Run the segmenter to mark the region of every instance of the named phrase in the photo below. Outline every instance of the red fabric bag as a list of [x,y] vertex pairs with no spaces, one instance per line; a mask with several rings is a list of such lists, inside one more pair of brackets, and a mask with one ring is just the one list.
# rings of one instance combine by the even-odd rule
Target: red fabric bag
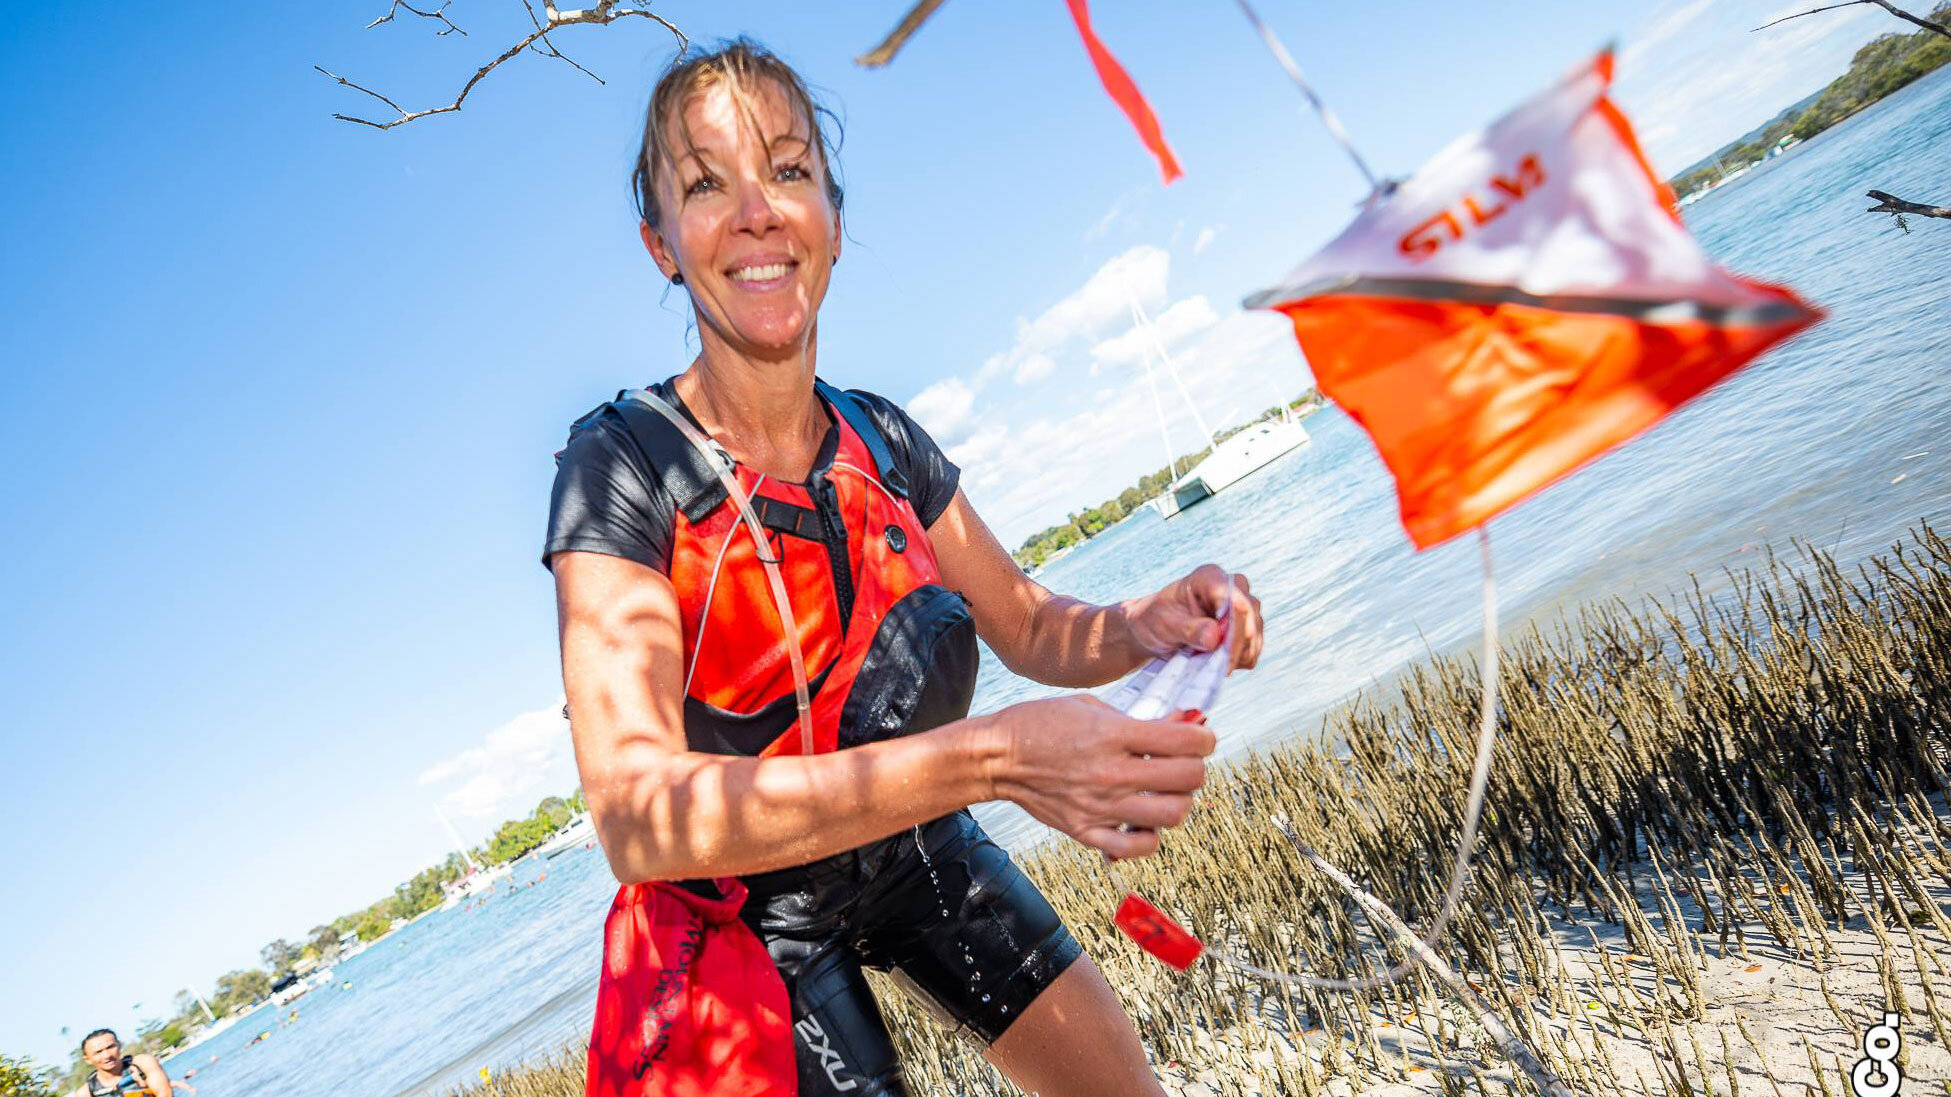
[[796,1094],[796,1062],[786,987],[762,942],[736,915],[748,894],[743,884],[730,878],[717,881],[723,899],[709,899],[667,882],[620,887],[606,921],[603,966],[587,1064],[586,1097],[735,1097]]

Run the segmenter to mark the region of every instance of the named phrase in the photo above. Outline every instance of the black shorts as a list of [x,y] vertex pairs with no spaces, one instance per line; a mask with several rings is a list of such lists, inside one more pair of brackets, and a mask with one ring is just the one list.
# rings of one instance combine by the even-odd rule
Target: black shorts
[[1034,886],[965,810],[807,866],[743,878],[752,894],[740,915],[765,943],[785,980],[792,1005],[800,1091],[803,1097],[905,1097],[908,1093],[882,1016],[862,973],[863,966],[894,972],[942,1022],[991,1043],[1081,954],[1081,947]]

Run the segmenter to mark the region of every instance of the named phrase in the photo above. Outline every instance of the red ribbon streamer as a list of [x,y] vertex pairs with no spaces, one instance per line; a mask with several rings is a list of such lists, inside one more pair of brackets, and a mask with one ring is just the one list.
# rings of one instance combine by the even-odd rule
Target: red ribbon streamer
[[1161,167],[1164,183],[1168,185],[1183,174],[1165,139],[1155,114],[1127,72],[1096,35],[1091,25],[1086,0],[1066,0],[1083,42],[1106,91],[1123,111]]
[[1187,970],[1203,951],[1204,946],[1197,938],[1150,902],[1132,892],[1127,892],[1114,915],[1114,923],[1144,950],[1163,962],[1181,971]]

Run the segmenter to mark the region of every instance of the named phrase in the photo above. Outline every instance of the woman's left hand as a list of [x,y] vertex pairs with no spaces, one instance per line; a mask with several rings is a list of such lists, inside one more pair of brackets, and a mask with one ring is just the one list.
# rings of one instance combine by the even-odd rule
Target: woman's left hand
[[[1232,653],[1231,668],[1250,669],[1257,664],[1262,648],[1262,622],[1260,601],[1251,595],[1248,577],[1237,573],[1230,576],[1216,565],[1206,564],[1157,592],[1124,603],[1125,617],[1134,645],[1153,655],[1163,657],[1183,646],[1199,651],[1211,651],[1226,635]],[[1222,604],[1228,605],[1224,622],[1218,616]]]

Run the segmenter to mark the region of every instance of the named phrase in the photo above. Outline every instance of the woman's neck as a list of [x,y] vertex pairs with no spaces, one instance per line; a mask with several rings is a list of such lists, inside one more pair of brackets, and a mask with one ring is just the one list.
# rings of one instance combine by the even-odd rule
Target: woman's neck
[[816,456],[830,422],[813,390],[814,358],[810,344],[804,354],[778,360],[753,360],[707,343],[704,351],[676,381],[678,394],[704,427],[742,463],[778,478],[803,482]]

